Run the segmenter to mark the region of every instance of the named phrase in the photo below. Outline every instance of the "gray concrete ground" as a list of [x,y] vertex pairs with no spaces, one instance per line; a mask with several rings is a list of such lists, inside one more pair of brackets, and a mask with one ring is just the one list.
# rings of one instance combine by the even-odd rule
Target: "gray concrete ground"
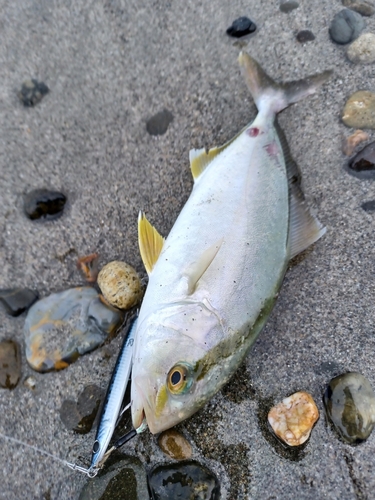
[[[279,118],[302,171],[307,199],[327,227],[327,235],[289,271],[276,306],[267,325],[243,366],[226,389],[180,429],[191,439],[197,457],[222,476],[223,498],[278,499],[334,499],[375,498],[375,463],[373,450],[375,435],[357,448],[341,444],[325,421],[321,394],[332,375],[350,370],[361,371],[375,387],[374,348],[374,214],[363,212],[360,203],[375,198],[374,183],[353,178],[343,171],[342,136],[351,133],[339,120],[346,98],[357,89],[374,90],[374,66],[355,66],[346,60],[344,48],[332,43],[327,32],[331,18],[342,8],[340,0],[301,0],[300,7],[289,14],[280,13],[278,1],[148,1],[142,0],[0,1],[0,287],[26,286],[40,290],[41,296],[81,283],[75,267],[76,256],[99,251],[103,262],[123,258],[144,273],[137,247],[136,221],[138,210],[143,208],[162,234],[167,234],[192,188],[187,155],[190,148],[221,144],[230,138],[255,115],[255,107],[237,67],[237,49],[224,31],[239,15],[248,15],[258,24],[258,33],[248,41],[248,50],[273,77],[282,80],[294,79],[332,67],[336,74],[318,94],[286,110]],[[61,373],[36,374],[27,366],[23,347],[22,380],[32,374],[38,383],[34,394],[21,383],[12,391],[0,391],[0,431],[73,461],[79,455],[89,457],[94,435],[79,436],[65,429],[58,415],[63,399],[75,399],[88,382],[106,387],[121,340],[121,335],[108,346],[87,355]],[[0,499],[76,499],[86,479],[52,460],[1,439],[0,476]],[[297,390],[310,391],[322,414],[302,455],[294,456],[276,446],[263,426],[268,406]],[[62,218],[53,222],[33,223],[22,212],[22,194],[40,186],[66,191],[70,202]],[[44,81],[52,91],[33,109],[25,109],[19,102],[16,93],[23,81],[31,77]],[[149,433],[128,446],[129,453],[138,454],[148,467],[164,459]],[[146,134],[146,119],[166,107],[175,117],[166,134],[156,138]],[[23,316],[15,319],[0,311],[0,338],[14,338],[23,344]],[[316,40],[301,46],[294,38],[299,29],[312,29]],[[374,31],[375,18],[368,18],[367,31]],[[105,349],[113,354],[109,361],[104,355]]]

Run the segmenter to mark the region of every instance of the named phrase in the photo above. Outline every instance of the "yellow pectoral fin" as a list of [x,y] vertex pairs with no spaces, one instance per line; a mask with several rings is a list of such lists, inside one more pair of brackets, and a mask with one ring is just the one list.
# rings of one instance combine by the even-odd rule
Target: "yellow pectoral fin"
[[138,219],[138,239],[141,257],[148,274],[150,274],[162,250],[165,240],[149,222],[143,213],[140,211]]

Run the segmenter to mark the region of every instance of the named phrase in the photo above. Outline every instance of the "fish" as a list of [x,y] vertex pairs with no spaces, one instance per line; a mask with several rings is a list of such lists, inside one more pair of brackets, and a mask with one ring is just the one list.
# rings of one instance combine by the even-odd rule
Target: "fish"
[[192,191],[167,238],[163,238],[141,211],[138,220],[138,236],[140,252],[149,280],[139,314],[134,347],[131,390],[131,410],[134,429],[146,423],[151,433],[159,433],[188,418],[201,408],[223,387],[238,368],[267,321],[277,298],[289,261],[323,236],[325,228],[310,211],[301,188],[301,174],[289,151],[284,134],[276,121],[276,115],[290,105],[314,93],[330,76],[331,70],[290,83],[276,83],[246,51],[239,54],[239,63],[258,110],[256,118],[223,146],[190,151],[189,159],[194,182]]

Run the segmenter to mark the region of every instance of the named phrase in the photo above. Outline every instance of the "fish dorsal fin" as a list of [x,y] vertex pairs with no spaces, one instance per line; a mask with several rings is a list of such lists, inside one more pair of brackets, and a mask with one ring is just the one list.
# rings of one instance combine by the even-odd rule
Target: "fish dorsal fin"
[[162,250],[165,240],[150,223],[145,216],[143,212],[140,212],[138,219],[138,239],[141,256],[145,267],[148,274],[150,274]]
[[299,254],[320,238],[326,231],[317,218],[312,215],[305,201],[305,197],[301,187],[301,173],[299,168],[292,156],[284,133],[276,118],[274,125],[282,148],[286,167],[290,196],[290,203],[289,240],[292,258]]
[[198,282],[211,264],[219,251],[223,242],[223,238],[205,250],[196,261],[189,265],[189,267],[185,270],[184,274],[187,278],[188,284],[188,294],[191,295],[195,290],[197,286]]
[[221,146],[211,148],[209,151],[204,148],[198,149],[194,149],[190,150],[189,154],[190,166],[191,170],[194,180],[196,180],[213,160],[220,154],[233,142],[239,137],[248,126],[248,125],[242,129],[231,139]]

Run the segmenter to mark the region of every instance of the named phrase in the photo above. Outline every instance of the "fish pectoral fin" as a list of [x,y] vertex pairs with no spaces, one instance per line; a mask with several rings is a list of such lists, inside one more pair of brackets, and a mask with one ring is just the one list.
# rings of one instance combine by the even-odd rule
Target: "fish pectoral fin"
[[290,185],[290,221],[289,238],[291,253],[291,259],[303,251],[325,234],[326,229],[314,215],[310,211],[304,199],[303,193],[298,184]]
[[222,238],[217,242],[211,246],[207,249],[200,255],[199,259],[190,264],[183,274],[187,277],[188,285],[188,294],[191,295],[195,290],[199,281],[207,270],[213,261],[219,251],[224,240]]
[[165,240],[153,226],[149,222],[143,212],[140,211],[138,219],[138,239],[141,257],[148,274],[150,274],[162,250]]

